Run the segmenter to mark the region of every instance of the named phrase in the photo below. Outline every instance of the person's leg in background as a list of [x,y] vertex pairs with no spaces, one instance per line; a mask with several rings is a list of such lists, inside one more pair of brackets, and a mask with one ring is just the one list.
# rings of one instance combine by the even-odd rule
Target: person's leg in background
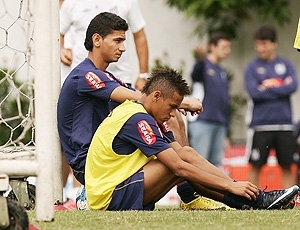
[[281,166],[282,170],[282,184],[283,188],[287,188],[291,186],[292,185],[297,184],[297,179],[292,170],[292,164],[296,162],[295,156],[296,152],[296,140],[294,135],[292,131],[278,131],[273,134],[277,136],[276,137],[275,147],[278,163]]
[[201,155],[206,159],[208,160],[210,152],[211,142],[214,142],[213,137],[213,127],[209,124],[206,122],[200,121],[198,120],[193,122],[189,122],[188,126],[189,134],[189,140],[191,147],[192,147]]
[[210,144],[211,144],[210,148],[211,150],[209,154],[208,161],[210,162],[217,167],[220,168],[222,167],[222,162],[224,154],[225,148],[225,144],[227,131],[226,130],[226,126],[219,124],[214,124],[215,127],[213,131],[213,136],[214,141],[211,141]]
[[255,184],[259,185],[259,177],[261,170],[262,166],[266,164],[267,163],[267,159],[269,155],[270,149],[271,149],[273,144],[272,141],[273,137],[272,132],[268,131],[254,131],[252,142],[252,145],[249,160],[250,165],[251,163],[251,168],[249,172],[248,179],[251,182]]

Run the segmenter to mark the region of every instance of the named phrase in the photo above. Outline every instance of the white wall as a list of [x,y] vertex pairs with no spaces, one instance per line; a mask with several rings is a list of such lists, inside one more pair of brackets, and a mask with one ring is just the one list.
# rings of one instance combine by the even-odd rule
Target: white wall
[[[139,3],[144,16],[147,23],[146,28],[146,33],[148,38],[150,53],[150,67],[152,67],[155,58],[162,58],[165,51],[169,56],[169,62],[173,68],[178,68],[182,59],[186,63],[184,76],[190,83],[190,75],[194,62],[192,51],[195,46],[206,41],[201,41],[192,34],[196,24],[194,20],[187,20],[182,13],[173,8],[167,7],[164,0],[140,0]],[[253,47],[253,33],[261,24],[254,19],[242,25],[239,32],[239,39],[233,42],[231,56],[222,64],[234,72],[235,76],[232,89],[232,93],[240,93],[246,96],[243,79],[243,69],[246,63],[256,56]],[[300,0],[291,0],[291,11],[294,16],[290,24],[281,28],[277,24],[273,24],[278,28],[279,43],[278,54],[291,59],[295,64],[300,77],[300,53],[295,50],[293,46],[299,16]],[[233,139],[246,139],[246,127],[244,121],[235,123]],[[292,99],[294,110],[294,116],[295,120],[300,120],[300,103],[297,102],[300,97],[300,87],[296,94],[293,95]],[[138,66],[136,57],[131,54],[131,63],[136,76],[138,73]],[[130,45],[130,52],[134,52],[134,46]]]
[[[188,79],[194,60],[192,54],[192,50],[200,41],[192,35],[194,26],[196,25],[193,20],[186,20],[182,13],[178,12],[176,9],[167,7],[163,0],[140,0],[139,3],[146,22],[146,28],[145,28],[148,40],[150,54],[150,58],[149,62],[150,68],[154,66],[154,59],[159,58],[163,58],[165,52],[167,52],[168,56],[167,62],[174,68],[179,68],[183,60],[185,63],[185,67],[184,76]],[[138,75],[138,66],[136,63],[137,59],[131,55],[131,60],[134,71]],[[130,52],[135,52],[134,45],[130,45]]]

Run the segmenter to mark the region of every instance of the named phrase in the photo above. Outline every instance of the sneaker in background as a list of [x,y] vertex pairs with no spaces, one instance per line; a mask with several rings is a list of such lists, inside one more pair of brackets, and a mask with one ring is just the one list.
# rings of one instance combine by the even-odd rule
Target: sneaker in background
[[76,205],[78,210],[86,210],[90,209],[88,207],[86,196],[85,186],[82,185],[78,190],[76,196]]

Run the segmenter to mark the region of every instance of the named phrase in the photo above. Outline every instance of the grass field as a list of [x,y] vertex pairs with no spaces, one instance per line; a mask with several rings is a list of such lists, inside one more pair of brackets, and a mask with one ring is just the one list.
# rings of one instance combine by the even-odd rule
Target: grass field
[[28,212],[30,223],[42,230],[82,230],[111,229],[115,230],[119,229],[126,230],[157,229],[184,230],[205,229],[214,230],[225,229],[236,230],[240,229],[259,230],[300,230],[300,207],[296,207],[291,210],[272,210],[238,211],[182,211],[177,208],[159,208],[152,212],[146,211],[125,211],[121,212],[95,211],[55,211],[55,220],[52,222],[39,222],[35,221],[35,211]]

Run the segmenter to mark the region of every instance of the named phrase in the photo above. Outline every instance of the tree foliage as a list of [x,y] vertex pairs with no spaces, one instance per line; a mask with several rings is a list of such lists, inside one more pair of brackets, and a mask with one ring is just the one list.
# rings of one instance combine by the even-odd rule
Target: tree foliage
[[196,33],[200,36],[216,30],[222,30],[230,34],[233,38],[237,37],[237,31],[239,27],[244,21],[256,18],[261,22],[265,22],[270,20],[277,22],[281,26],[289,22],[291,18],[291,13],[289,9],[289,0],[166,0],[166,2],[169,6],[177,8],[179,11],[183,11],[187,17],[193,17],[199,20],[199,24],[195,30]]
[[[7,70],[2,68],[0,71],[0,147],[4,147],[2,145],[11,145],[11,142],[15,142],[19,145],[22,141],[22,145],[32,142],[32,136],[33,128],[24,128],[23,122],[27,119],[24,114],[29,114],[28,110],[30,102],[28,96],[30,91],[28,85],[25,85],[15,79],[10,77],[12,73]],[[13,94],[13,88],[17,89],[18,95]],[[9,77],[10,81],[7,80]],[[11,86],[14,85],[14,87]]]

